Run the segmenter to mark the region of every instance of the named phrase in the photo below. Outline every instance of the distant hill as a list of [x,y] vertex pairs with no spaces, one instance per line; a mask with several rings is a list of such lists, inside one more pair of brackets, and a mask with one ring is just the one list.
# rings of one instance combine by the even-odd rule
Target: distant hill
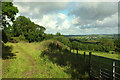
[[120,34],[91,34],[89,35],[64,35],[65,37],[78,36],[98,36],[102,35],[107,36],[120,36]]

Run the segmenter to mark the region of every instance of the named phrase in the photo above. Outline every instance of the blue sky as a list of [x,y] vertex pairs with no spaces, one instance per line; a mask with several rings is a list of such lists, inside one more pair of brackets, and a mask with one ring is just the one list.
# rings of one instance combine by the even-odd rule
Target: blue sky
[[65,35],[77,35],[94,34],[117,34],[118,32],[118,6],[117,2],[81,2],[44,2],[46,3],[40,2],[31,2],[33,3],[27,2],[15,2],[14,5],[18,7],[19,11],[19,12],[16,17],[20,15],[22,15],[30,18],[35,23],[45,27],[46,29],[46,33],[51,33],[55,34],[55,33],[59,32]]

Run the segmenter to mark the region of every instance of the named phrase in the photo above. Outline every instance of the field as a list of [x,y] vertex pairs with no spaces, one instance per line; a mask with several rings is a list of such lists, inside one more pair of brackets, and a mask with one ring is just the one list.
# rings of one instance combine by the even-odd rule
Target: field
[[[95,51],[97,52],[92,52],[92,55],[95,55],[104,57],[113,59],[120,60],[120,55],[118,54],[112,54],[105,52],[99,52]],[[88,53],[92,51],[78,51],[80,55],[81,53],[83,56],[84,52],[86,52],[86,55],[88,55],[90,54]],[[74,52],[75,53],[77,53],[76,49]],[[73,50],[72,51],[73,53]]]
[[[76,55],[76,51],[71,53],[70,52],[63,49],[64,50],[60,51],[57,49],[52,49],[54,48],[52,45],[52,48],[48,47],[50,43],[54,42],[53,40],[45,40],[47,41],[37,42],[30,43],[22,41],[18,43],[11,43],[9,42],[5,44],[5,46],[9,46],[9,50],[5,51],[3,50],[4,53],[9,53],[9,55],[5,57],[2,61],[3,65],[2,77],[5,78],[71,78],[75,79],[82,78],[89,78],[88,73],[88,64],[84,64],[84,59],[83,52],[85,51],[79,51],[79,55]],[[106,57],[116,59],[118,59],[118,55],[119,57],[120,55],[106,53],[98,52],[93,52],[92,54]],[[88,61],[88,52],[86,52],[86,57],[87,57],[86,61]],[[58,43],[64,47],[66,46],[59,42],[55,42],[57,43]],[[99,61],[101,60],[97,58],[93,58],[95,59],[94,60]],[[105,61],[104,59],[103,61]],[[8,51],[10,52],[7,52]]]

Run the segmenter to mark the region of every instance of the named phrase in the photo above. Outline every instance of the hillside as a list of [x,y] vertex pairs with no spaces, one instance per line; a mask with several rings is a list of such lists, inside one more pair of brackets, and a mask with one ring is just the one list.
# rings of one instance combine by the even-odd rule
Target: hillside
[[[9,51],[10,52],[3,51],[3,54],[6,54],[6,52],[8,56],[4,56],[6,57],[2,60],[3,66],[2,64],[3,69],[2,74],[3,78],[70,78],[85,77],[82,71],[82,74],[80,74],[76,72],[80,72],[82,68],[81,69],[76,66],[79,62],[80,65],[81,60],[80,62],[77,61],[81,58],[74,55],[70,55],[69,52],[66,54],[64,54],[65,53],[65,49],[67,49],[68,48],[61,43],[57,41],[50,40],[46,40],[48,41],[44,41],[35,43],[22,42],[16,43],[9,43],[9,42],[5,44],[5,46],[9,47],[7,51]],[[52,43],[52,50],[54,46],[54,51],[50,52],[50,46]],[[61,51],[59,51],[59,47],[57,47],[55,46],[57,44],[62,47]],[[85,72],[87,78],[88,77],[86,73]],[[63,53],[64,55],[64,57],[63,58]],[[83,67],[83,65],[80,66]],[[77,57],[78,59],[75,58]],[[55,45],[53,44],[55,43]],[[53,55],[54,53],[54,57]],[[78,76],[79,75],[81,76]]]
[[8,43],[5,45],[12,46],[13,46],[13,49],[10,54],[14,54],[16,56],[11,56],[12,59],[5,59],[2,61],[3,65],[3,78],[64,78],[62,77],[66,78],[68,78],[71,76],[69,75],[64,72],[64,68],[61,67],[55,64],[54,64],[46,58],[41,58],[40,56],[42,52],[40,51],[46,48],[45,47],[46,44],[52,42],[50,41],[44,41],[40,43],[29,43],[25,42],[13,43]]

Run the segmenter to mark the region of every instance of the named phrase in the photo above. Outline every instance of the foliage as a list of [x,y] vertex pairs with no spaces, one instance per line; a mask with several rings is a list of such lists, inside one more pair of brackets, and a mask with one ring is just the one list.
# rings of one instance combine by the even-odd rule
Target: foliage
[[120,52],[120,39],[116,39],[114,43],[115,43],[115,51]]
[[100,51],[110,52],[108,51],[113,51],[114,49],[114,42],[112,40],[105,38],[101,38],[100,43],[101,47],[102,45],[103,50]]
[[42,26],[40,26],[36,24],[33,22],[32,23],[30,19],[25,17],[26,16],[21,16],[17,17],[17,18],[14,22],[13,24],[14,34],[15,37],[20,37],[18,36],[23,35],[27,41],[28,40],[30,42],[38,41],[36,42],[41,41],[44,39],[44,34],[45,28]]
[[80,43],[79,44],[79,50],[88,50],[88,45]]
[[65,45],[69,45],[70,43],[69,39],[63,36],[57,36],[59,37],[55,37],[54,39],[59,41]]
[[78,49],[79,47],[79,42],[75,41],[73,41],[72,44],[72,48],[74,49]]
[[[15,18],[16,13],[18,13],[18,11],[17,7],[13,6],[13,3],[11,2],[2,2],[2,17],[3,21],[2,24],[5,28],[9,23],[9,22],[13,22]],[[8,17],[9,21],[7,19]]]
[[46,34],[44,35],[45,39],[46,40],[54,38],[54,35],[52,34]]
[[5,44],[8,40],[8,38],[4,30],[2,30],[2,40]]
[[56,34],[57,36],[61,36],[61,33],[57,32]]
[[23,34],[19,36],[20,41],[21,40],[25,40],[25,36]]
[[[74,45],[74,48],[77,47],[79,45],[79,47],[78,48],[79,50],[101,51],[101,52],[109,52],[109,51],[115,51],[114,40],[108,39],[107,38],[102,38],[100,40],[96,41],[95,40],[89,40],[89,41],[86,41],[86,40],[80,39],[79,41],[78,39],[76,40],[76,39],[73,39],[71,41],[77,41],[78,42],[78,45],[76,45],[76,46]],[[120,43],[116,41],[116,43]],[[75,43],[74,44],[75,44]],[[116,48],[117,48],[117,47]]]
[[[10,29],[11,28],[9,22],[13,22],[15,18],[16,13],[18,13],[18,11],[17,7],[13,6],[13,3],[11,2],[2,2],[2,24],[4,27],[3,33],[2,37],[4,42],[6,42],[10,39],[11,35],[9,33],[11,32]],[[7,27],[7,28],[6,29],[6,27]]]

